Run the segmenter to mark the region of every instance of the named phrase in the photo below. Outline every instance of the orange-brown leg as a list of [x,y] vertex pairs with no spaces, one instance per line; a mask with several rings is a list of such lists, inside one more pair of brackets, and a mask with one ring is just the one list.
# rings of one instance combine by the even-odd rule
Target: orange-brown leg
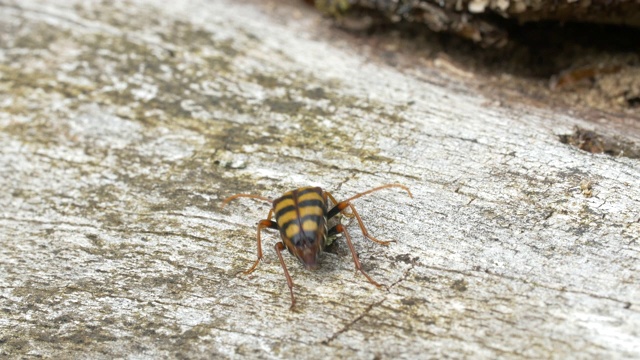
[[273,214],[273,209],[271,209],[268,215],[268,218],[259,222],[257,228],[257,258],[252,267],[244,272],[245,275],[249,274],[254,271],[259,263],[263,256],[261,244],[261,231],[265,228],[278,229],[277,223],[271,220],[270,220]]
[[[332,195],[332,194],[326,191],[325,192],[326,194],[330,199],[333,203],[333,206],[337,205],[339,203]],[[353,213],[348,213],[345,211],[342,212],[342,213],[344,217],[350,218],[354,217]]]
[[410,197],[413,198],[412,194],[409,189],[409,188],[401,184],[386,184],[366,191],[355,195],[350,198],[346,200],[343,201],[345,202],[349,202],[363,196],[383,189],[395,187],[400,188],[407,192]]
[[336,214],[344,209],[349,208],[351,209],[352,213],[355,217],[364,236],[369,239],[379,244],[387,245],[393,241],[387,241],[379,240],[369,234],[360,216],[353,205],[348,202],[340,202],[328,213],[327,218],[330,218]]
[[265,197],[249,194],[236,194],[226,198],[222,201],[221,208],[223,208],[230,202],[238,198],[250,198],[264,201],[269,202],[271,202],[271,200]]
[[294,308],[295,304],[295,299],[294,294],[292,289],[293,287],[293,282],[291,277],[288,271],[286,266],[282,255],[282,251],[286,249],[285,245],[281,242],[279,242],[275,244],[275,248],[285,275],[290,292],[291,296],[291,305],[290,309],[292,310]]
[[[364,236],[369,239],[379,244],[387,245],[392,241],[385,241],[379,240],[369,234],[361,218],[355,208],[350,202],[351,201],[360,197],[379,190],[392,187],[397,187],[401,188],[406,191],[410,197],[413,197],[410,191],[406,186],[399,184],[389,184],[380,186],[358,194],[344,201],[337,203],[327,214],[327,218],[329,219],[348,208],[350,208],[352,212],[351,216],[355,216],[358,222],[360,228]],[[333,200],[333,196],[331,196],[327,191],[327,195]]]
[[372,279],[362,268],[358,257],[354,247],[351,240],[350,236],[346,229],[343,225],[340,224],[330,229],[328,233],[331,235],[338,233],[342,233],[345,235],[346,241],[351,252],[352,256],[356,269],[362,273],[366,277],[369,282],[378,287],[382,286]]

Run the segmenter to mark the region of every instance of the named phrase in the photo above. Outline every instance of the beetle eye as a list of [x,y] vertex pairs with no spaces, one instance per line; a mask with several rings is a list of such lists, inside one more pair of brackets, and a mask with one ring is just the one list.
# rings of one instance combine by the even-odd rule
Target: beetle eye
[[295,247],[305,247],[314,244],[316,240],[315,238],[315,234],[306,232],[301,232],[292,238],[291,241]]

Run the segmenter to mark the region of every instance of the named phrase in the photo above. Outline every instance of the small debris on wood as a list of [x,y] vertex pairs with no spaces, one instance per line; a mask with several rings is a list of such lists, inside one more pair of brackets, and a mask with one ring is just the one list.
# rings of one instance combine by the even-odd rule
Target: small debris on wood
[[593,193],[593,188],[594,182],[590,180],[586,179],[583,179],[580,184],[580,188],[582,192],[583,195],[588,198],[592,197]]
[[574,133],[567,135],[560,135],[559,139],[562,143],[571,145],[581,150],[596,154],[603,153],[613,156],[629,157],[635,159],[640,158],[640,147],[636,144],[630,141],[613,136],[608,136],[599,134],[594,131],[583,129],[579,127],[575,127]]
[[570,88],[578,84],[586,83],[590,83],[598,76],[616,73],[620,71],[623,67],[620,65],[605,65],[599,64],[597,65],[591,65],[577,68],[569,69],[551,77],[549,86],[551,90],[557,90],[566,88]]

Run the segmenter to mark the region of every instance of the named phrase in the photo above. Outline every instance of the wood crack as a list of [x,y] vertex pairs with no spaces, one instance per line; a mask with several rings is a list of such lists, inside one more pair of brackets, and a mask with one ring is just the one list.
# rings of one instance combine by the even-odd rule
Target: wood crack
[[[387,300],[387,296],[385,296],[380,300],[375,302],[368,305],[362,313],[355,318],[349,322],[339,330],[333,334],[328,338],[322,341],[321,344],[325,345],[329,345],[333,341],[339,336],[349,330],[357,323],[370,313],[375,307],[379,306]],[[408,269],[404,271],[403,276],[390,285],[386,287],[388,291],[408,278],[409,274],[414,267],[413,262]]]

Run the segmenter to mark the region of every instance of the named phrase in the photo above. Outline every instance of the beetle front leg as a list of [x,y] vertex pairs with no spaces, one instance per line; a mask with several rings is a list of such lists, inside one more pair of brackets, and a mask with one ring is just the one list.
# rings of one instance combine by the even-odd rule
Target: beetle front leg
[[285,245],[281,242],[279,242],[275,244],[275,248],[285,275],[290,292],[291,296],[291,305],[290,310],[294,310],[293,309],[295,305],[295,299],[294,294],[292,289],[293,287],[293,282],[291,277],[290,276],[286,266],[281,252],[286,249]]
[[252,267],[245,271],[244,270],[244,274],[247,275],[254,271],[259,263],[263,256],[261,245],[261,233],[262,229],[269,228],[278,230],[278,226],[276,222],[270,220],[274,210],[270,210],[268,218],[259,222],[257,228],[257,258]]
[[358,257],[348,232],[344,226],[339,224],[329,230],[328,233],[330,235],[334,235],[338,233],[344,233],[346,241],[351,252],[352,256],[356,269],[362,273],[366,277],[369,282],[378,287],[382,286],[372,279],[362,268]]

